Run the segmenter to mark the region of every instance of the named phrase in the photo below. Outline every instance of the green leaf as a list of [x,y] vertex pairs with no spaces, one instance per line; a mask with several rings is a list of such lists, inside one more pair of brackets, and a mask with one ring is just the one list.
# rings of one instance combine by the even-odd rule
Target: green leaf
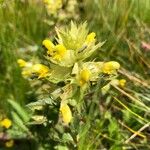
[[72,136],[68,133],[64,133],[62,139],[63,137],[63,141],[68,142],[73,141],[73,140]]
[[32,116],[32,118],[34,121],[30,123],[33,124],[42,124],[46,122],[47,120],[47,118],[45,116],[41,115],[36,115]]
[[65,146],[59,145],[54,149],[59,150],[70,150]]
[[28,132],[29,131],[27,127],[25,126],[23,121],[18,115],[18,114],[13,111],[11,112],[13,120],[13,121],[18,127],[24,131]]
[[71,68],[61,66],[53,64],[51,64],[51,68],[53,71],[51,73],[50,78],[49,76],[48,80],[53,83],[57,83],[65,80],[69,77],[71,70]]
[[46,104],[50,105],[54,104],[53,101],[53,99],[49,97],[42,99],[35,102],[32,102],[27,105],[25,105],[33,111],[36,110],[42,110],[44,105],[48,105]]
[[8,102],[17,113],[22,119],[24,122],[28,122],[30,118],[30,117],[27,111],[16,102],[12,100],[8,100]]
[[118,132],[119,135],[118,130],[118,125],[116,120],[112,118],[111,120],[110,118],[110,123],[108,129],[111,137],[115,136]]
[[105,42],[106,41],[102,42],[100,44],[100,42],[96,45],[87,47],[81,54],[80,52],[79,58],[83,60],[89,58],[92,54],[98,50],[98,48],[100,48]]

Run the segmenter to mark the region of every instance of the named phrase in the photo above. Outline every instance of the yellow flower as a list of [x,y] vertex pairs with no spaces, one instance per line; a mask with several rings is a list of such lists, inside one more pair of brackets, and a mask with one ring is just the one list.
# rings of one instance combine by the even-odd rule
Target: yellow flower
[[25,67],[27,64],[27,62],[22,59],[18,59],[17,62],[18,63],[20,67]]
[[57,44],[59,45],[56,45],[53,51],[53,56],[52,54],[53,59],[60,61],[64,58],[65,55],[67,50],[66,49],[62,44]]
[[124,87],[126,83],[126,80],[125,79],[121,79],[120,81],[119,79],[119,85],[122,87]]
[[79,76],[79,80],[81,81],[79,81],[81,86],[88,82],[90,80],[90,76],[91,72],[87,69],[83,69],[83,71],[82,69]]
[[8,149],[9,148],[13,146],[14,144],[14,140],[10,140],[6,142],[5,145]]
[[88,34],[86,39],[86,43],[89,44],[96,41],[95,40],[96,35],[93,31],[92,33]]
[[49,69],[47,66],[40,64],[36,64],[32,66],[32,73],[34,73],[38,75],[40,77],[38,78],[46,77],[48,75]]
[[61,104],[60,111],[62,115],[62,118],[65,124],[69,124],[71,122],[72,118],[72,113],[68,105],[66,104]]
[[114,61],[109,61],[111,62],[107,62],[103,64],[102,68],[102,72],[108,74],[112,74],[116,72],[116,69],[117,71],[120,67],[120,64],[118,62]]
[[17,62],[18,63],[20,67],[24,68],[25,67],[31,67],[32,65],[32,63],[28,62],[26,62],[26,61],[22,59],[18,59]]
[[12,123],[10,119],[6,118],[4,119],[0,122],[0,124],[1,126],[6,128],[7,129],[11,127],[12,125]]
[[26,69],[21,72],[23,73],[21,73],[23,77],[30,77],[32,75],[32,71],[31,68],[30,69]]
[[46,39],[42,42],[42,44],[48,51],[47,52],[50,56],[53,50],[54,46],[54,45],[50,40]]
[[43,0],[43,1],[46,5],[47,10],[50,14],[54,14],[58,12],[56,11],[59,10],[62,6],[62,0]]
[[42,43],[43,46],[48,50],[47,53],[47,54],[55,60],[60,61],[63,59],[67,51],[67,50],[64,45],[60,44],[56,45],[56,46],[49,40],[44,40]]

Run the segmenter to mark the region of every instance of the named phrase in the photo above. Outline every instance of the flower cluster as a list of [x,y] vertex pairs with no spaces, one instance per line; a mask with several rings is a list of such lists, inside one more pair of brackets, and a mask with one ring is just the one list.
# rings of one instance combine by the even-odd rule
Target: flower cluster
[[[47,78],[51,83],[56,84],[60,82],[65,82],[64,86],[60,89],[64,92],[57,92],[57,97],[61,98],[60,110],[63,122],[66,124],[70,123],[72,119],[72,113],[70,107],[69,108],[70,103],[70,99],[74,99],[73,96],[74,88],[79,87],[81,90],[86,91],[86,89],[90,87],[90,82],[96,82],[100,78],[100,74],[105,74],[108,76],[117,76],[117,71],[120,67],[119,63],[115,61],[104,62],[96,61],[98,62],[92,61],[86,61],[105,43],[103,42],[99,44],[96,40],[96,35],[94,32],[88,33],[87,27],[86,23],[82,24],[78,26],[72,22],[70,29],[66,29],[60,30],[56,29],[57,37],[55,43],[49,39],[43,40],[42,44],[46,50],[46,58],[50,65],[50,68],[44,65],[40,64],[33,64],[25,61],[21,59],[18,60],[18,64],[23,68],[22,75],[30,77],[33,75],[37,75],[38,78]],[[117,80],[117,85],[124,86],[125,84],[125,80],[119,80],[115,79]],[[53,93],[56,91],[51,91]]]
[[34,65],[30,62],[26,62],[26,61],[22,59],[18,59],[18,61],[17,61],[19,65],[19,66],[23,68],[22,73],[22,74],[24,77],[28,77],[37,76],[39,78],[43,78],[47,76],[48,76],[49,72],[49,68],[46,66],[42,64],[34,64]]
[[[12,121],[10,119],[6,118],[4,118],[4,119],[0,121],[0,126],[5,129],[9,129],[12,125]],[[12,140],[9,140],[5,142],[5,146],[8,147],[8,148],[13,146],[14,144],[14,140],[10,139]]]
[[61,8],[62,8],[62,0],[43,0],[43,2],[44,2],[47,9],[50,14],[54,14],[58,12],[57,11]]
[[45,6],[46,10],[48,14],[49,15],[51,16],[51,20],[46,20],[46,21],[49,25],[53,25],[54,23],[52,17],[57,18],[57,20],[59,24],[60,26],[61,24],[61,23],[67,20],[75,19],[73,20],[75,20],[79,18],[78,12],[79,10],[78,6],[83,2],[80,2],[76,0],[70,0],[66,1],[62,0],[43,0],[43,2]]
[[102,66],[102,71],[107,74],[112,74],[116,72],[116,69],[117,71],[120,67],[120,64],[119,63],[114,61],[112,61],[104,63],[103,68]]

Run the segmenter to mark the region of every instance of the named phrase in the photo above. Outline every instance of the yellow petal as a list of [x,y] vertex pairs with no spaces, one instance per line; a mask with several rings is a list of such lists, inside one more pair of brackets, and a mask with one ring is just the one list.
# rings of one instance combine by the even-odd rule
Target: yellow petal
[[118,62],[114,61],[112,61],[104,63],[102,68],[102,72],[108,74],[112,74],[116,72],[116,70],[120,68],[120,64]]
[[59,55],[57,54],[53,56],[54,61],[55,60],[60,61],[62,60],[62,57]]
[[52,49],[53,51],[54,45],[50,40],[46,39],[42,42],[42,44],[48,51],[48,53],[51,53]]
[[18,63],[20,67],[25,67],[27,64],[27,62],[22,59],[18,59],[17,62]]
[[4,119],[0,122],[0,124],[1,126],[7,128],[7,129],[11,127],[12,123],[10,119],[6,118]]
[[46,77],[48,75],[49,69],[47,66],[40,64],[36,64],[32,66],[32,73],[36,73],[40,78],[42,77]]
[[62,115],[62,118],[65,124],[69,124],[71,122],[72,118],[72,113],[68,105],[66,104],[62,104],[60,108],[60,111]]
[[89,34],[88,35],[86,39],[86,43],[89,43],[87,44],[94,42],[95,40],[96,34],[93,32]]
[[60,61],[63,59],[66,54],[67,50],[64,45],[60,44],[58,44],[58,46],[57,44],[53,50],[53,54],[52,55],[53,59]]
[[87,69],[83,69],[83,71],[82,69],[79,76],[80,82],[80,84],[81,86],[88,82],[90,80],[90,76],[91,72]]
[[119,79],[119,85],[122,87],[124,87],[126,83],[126,80],[125,79],[121,79],[120,81]]

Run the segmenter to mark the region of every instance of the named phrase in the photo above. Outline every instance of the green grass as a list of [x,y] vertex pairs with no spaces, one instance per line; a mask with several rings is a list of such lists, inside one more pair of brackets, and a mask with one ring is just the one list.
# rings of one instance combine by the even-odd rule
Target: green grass
[[[121,1],[117,0],[116,1],[110,0],[111,1],[99,0],[95,0],[93,1],[87,0],[85,4],[85,12],[86,18],[90,24],[90,29],[95,31],[97,34],[99,39],[106,42],[105,44],[99,52],[99,55],[96,55],[98,59],[107,61],[110,60],[115,60],[119,61],[122,67],[121,76],[127,79],[127,87],[123,90],[118,89],[122,94],[120,95],[118,101],[115,97],[113,92],[112,95],[111,101],[107,98],[101,103],[106,106],[102,109],[106,109],[110,113],[111,111],[111,118],[110,125],[107,126],[110,131],[114,129],[114,131],[116,134],[115,140],[122,140],[126,137],[120,137],[123,132],[131,132],[123,127],[121,131],[117,126],[121,124],[115,123],[120,120],[121,111],[122,113],[123,121],[131,128],[135,130],[135,131],[149,122],[149,115],[145,116],[144,114],[149,114],[150,108],[149,109],[150,91],[149,87],[150,83],[149,76],[150,65],[149,52],[145,51],[141,48],[141,42],[144,41],[149,42],[149,36],[150,16],[150,2],[145,0],[146,1],[136,0],[125,0]],[[131,147],[139,149],[149,149],[147,144],[144,143],[145,147],[140,148],[141,144],[131,143]],[[114,141],[115,145],[110,149],[118,149],[115,146],[118,143]],[[98,135],[103,139],[105,134],[103,135]],[[102,127],[98,130],[105,131]],[[113,136],[109,141],[114,140]],[[140,143],[145,140],[140,139]],[[119,115],[115,114],[116,111]],[[131,117],[133,119],[131,122]],[[109,100],[107,103],[107,99]]]
[[[117,1],[119,0],[114,1],[110,0],[109,2],[102,0],[89,1],[87,0],[86,6],[87,10],[86,10],[85,14],[87,14],[86,19],[92,21],[89,21],[91,30],[95,30],[97,32],[98,36],[101,40],[106,40],[106,43],[100,54],[100,58],[105,60],[110,59],[118,60],[123,63],[122,64],[122,65],[130,70],[133,70],[133,64],[134,66],[134,71],[138,71],[138,73],[142,74],[141,69],[144,73],[141,75],[146,75],[146,71],[149,66],[144,66],[149,63],[148,54],[143,54],[147,52],[142,51],[141,47],[141,42],[143,41],[147,41],[149,40],[148,36],[149,32],[148,28],[150,24],[149,19],[150,21],[149,14],[150,4],[148,0],[143,1],[139,0],[129,0]],[[90,8],[91,12],[89,13],[88,9],[89,10]],[[143,57],[143,61],[141,60]]]
[[[79,132],[83,135],[78,143],[78,150],[85,150],[108,149],[112,150],[133,149],[146,150],[150,149],[149,143],[150,141],[149,129],[148,125],[150,118],[150,69],[150,52],[146,51],[141,48],[141,42],[144,41],[149,42],[150,32],[150,0],[100,0],[85,0],[80,6],[81,12],[79,22],[87,21],[90,27],[90,31],[94,31],[97,35],[98,41],[106,41],[103,47],[99,51],[99,53],[92,56],[98,60],[110,61],[108,60],[117,60],[121,65],[121,69],[119,72],[120,78],[124,78],[128,81],[126,87],[122,89],[113,86],[109,92],[109,93],[102,97],[97,86],[93,91],[94,95],[84,104],[87,110],[84,110],[81,115],[84,121],[79,125],[71,127],[72,131],[72,135]],[[17,64],[17,58],[22,57],[29,59],[33,57],[37,57],[42,52],[40,47],[38,52],[26,52],[22,53],[19,49],[21,47],[25,48],[30,45],[34,46],[35,45],[41,46],[41,41],[51,33],[53,36],[53,27],[45,23],[44,19],[51,19],[47,14],[44,6],[34,3],[30,4],[27,0],[25,4],[19,0],[9,0],[5,4],[0,4],[0,108],[5,112],[9,112],[6,101],[9,99],[13,99],[22,104],[35,100],[35,88],[31,88],[27,80],[23,79],[20,72],[20,69]],[[135,132],[141,129],[140,135]],[[66,26],[66,24],[61,24],[62,26]],[[131,135],[137,135],[134,137]]]
[[[24,3],[19,0],[14,0],[16,1],[10,0],[12,1],[7,1],[4,3],[0,4],[0,55],[1,53],[0,60],[1,63],[0,68],[1,71],[0,76],[0,82],[1,86],[0,91],[0,104],[5,103],[5,102],[8,98],[12,98],[22,103],[27,103],[27,99],[31,99],[26,93],[31,89],[27,87],[30,85],[21,77],[20,70],[17,64],[17,59],[23,55],[20,49],[18,51],[18,48],[24,47],[25,51],[27,51],[26,47],[30,45],[33,46],[37,44],[41,44],[42,39],[48,34],[48,25],[43,22],[45,15],[46,17],[46,12],[45,12],[43,7],[39,7],[39,5],[37,4],[32,5],[28,2]],[[38,54],[33,54],[36,55]]]

